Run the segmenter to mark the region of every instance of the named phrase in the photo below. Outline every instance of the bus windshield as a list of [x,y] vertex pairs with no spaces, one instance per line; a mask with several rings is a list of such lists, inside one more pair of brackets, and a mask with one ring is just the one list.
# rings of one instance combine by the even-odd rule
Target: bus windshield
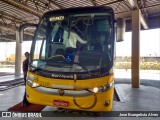
[[40,22],[35,35],[35,38],[32,45],[32,51],[33,55],[31,57],[31,65],[35,68],[39,68],[42,70],[53,72],[70,72],[77,73],[90,72],[94,70],[98,70],[102,68],[107,68],[105,69],[110,70],[113,64],[113,60],[114,38],[113,29],[114,25],[113,20],[113,16],[109,13],[86,13],[84,14],[70,14],[50,16],[44,16]]

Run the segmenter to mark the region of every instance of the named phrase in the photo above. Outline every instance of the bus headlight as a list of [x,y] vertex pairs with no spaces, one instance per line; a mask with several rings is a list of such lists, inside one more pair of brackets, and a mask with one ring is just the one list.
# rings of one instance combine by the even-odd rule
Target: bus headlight
[[35,88],[41,86],[39,84],[34,82],[30,80],[28,80],[27,83],[30,87]]
[[33,82],[32,87],[39,87],[39,84]]
[[97,93],[99,91],[98,87],[95,87],[95,89],[94,87],[92,91],[95,93]]
[[98,93],[103,92],[113,87],[114,86],[114,82],[109,83],[111,84],[107,84],[103,86],[95,87],[92,89],[87,89],[90,91],[94,93]]

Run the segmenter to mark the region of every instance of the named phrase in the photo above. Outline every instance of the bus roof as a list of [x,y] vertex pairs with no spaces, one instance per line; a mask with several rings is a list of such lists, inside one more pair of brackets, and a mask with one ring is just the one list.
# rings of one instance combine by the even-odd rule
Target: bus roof
[[106,12],[113,13],[114,15],[114,12],[112,8],[108,6],[92,6],[88,7],[81,7],[71,8],[61,9],[49,11],[44,14],[43,17],[45,16],[58,15],[73,14],[87,13],[91,13]]

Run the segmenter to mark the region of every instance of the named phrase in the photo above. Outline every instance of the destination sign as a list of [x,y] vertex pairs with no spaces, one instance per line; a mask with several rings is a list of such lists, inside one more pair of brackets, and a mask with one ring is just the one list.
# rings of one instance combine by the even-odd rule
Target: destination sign
[[54,17],[52,17],[48,20],[50,21],[52,21],[63,20],[64,18],[64,16],[58,16]]

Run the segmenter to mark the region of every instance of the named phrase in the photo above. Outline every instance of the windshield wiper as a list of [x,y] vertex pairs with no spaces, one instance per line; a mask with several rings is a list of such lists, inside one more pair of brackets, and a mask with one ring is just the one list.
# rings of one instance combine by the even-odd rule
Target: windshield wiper
[[81,67],[88,72],[90,71],[84,66],[83,66],[78,62],[65,62],[65,64],[69,64],[75,66],[73,65],[77,65]]
[[47,64],[43,64],[37,67],[33,70],[31,71],[33,72],[35,72],[43,69],[40,67],[42,67],[46,65]]
[[37,72],[35,71],[43,70],[42,67],[47,65],[50,66],[58,67],[62,67],[62,65],[56,65],[45,63],[47,64],[43,64],[35,68],[32,72]]

